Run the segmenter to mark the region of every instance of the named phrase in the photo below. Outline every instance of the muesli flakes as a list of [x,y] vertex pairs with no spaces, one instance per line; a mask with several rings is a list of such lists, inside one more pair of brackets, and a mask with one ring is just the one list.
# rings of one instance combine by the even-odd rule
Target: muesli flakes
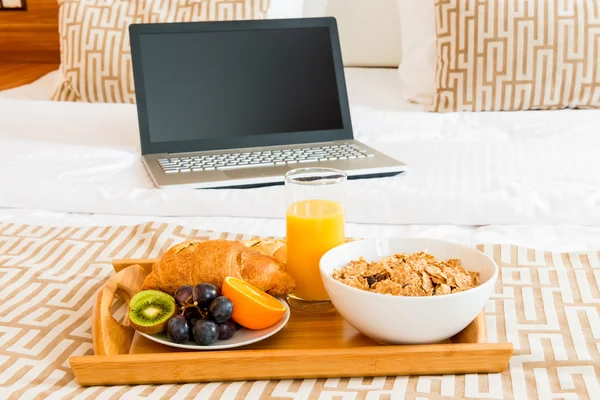
[[457,258],[444,261],[439,261],[431,254],[424,252],[419,252],[412,254],[401,253],[386,257],[374,262],[368,262],[362,257],[339,270],[333,270],[333,278],[349,286],[376,293],[403,296],[422,296],[445,295],[471,289],[479,285],[479,274],[465,269]]

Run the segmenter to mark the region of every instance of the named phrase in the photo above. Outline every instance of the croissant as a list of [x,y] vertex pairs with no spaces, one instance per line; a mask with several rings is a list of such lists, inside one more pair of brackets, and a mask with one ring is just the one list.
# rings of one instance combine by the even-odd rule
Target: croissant
[[[187,241],[174,246],[165,253],[161,260],[154,264],[152,271],[146,278],[142,286],[143,290],[150,289],[159,290],[172,295],[181,285],[194,285],[204,282],[211,283],[220,288],[226,276],[237,277],[272,295],[283,295],[292,293],[295,288],[295,280],[285,268],[285,263],[279,259],[260,252],[239,242],[223,240],[210,240],[205,242]],[[262,251],[267,253],[271,251],[261,247]]]
[[284,240],[270,239],[253,239],[251,240],[246,240],[241,242],[246,246],[256,250],[263,254],[271,256],[283,263],[287,263],[287,249],[286,244]]

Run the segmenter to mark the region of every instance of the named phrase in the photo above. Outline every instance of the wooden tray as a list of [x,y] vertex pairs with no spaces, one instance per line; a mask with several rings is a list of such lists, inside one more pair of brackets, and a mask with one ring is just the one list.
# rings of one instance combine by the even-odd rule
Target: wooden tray
[[276,335],[261,342],[233,350],[191,352],[155,343],[138,334],[129,326],[127,316],[123,324],[117,322],[109,311],[116,293],[127,302],[140,289],[155,260],[116,260],[113,264],[117,273],[109,279],[99,294],[93,310],[93,346],[95,355],[70,357],[70,364],[79,383],[84,386],[99,385],[148,384],[219,381],[310,378],[387,376],[430,374],[482,373],[502,372],[507,365],[514,348],[511,343],[486,343],[485,319],[482,313],[464,330],[446,342],[438,344],[384,346],[362,335],[342,319],[337,312],[314,314],[293,310],[290,320],[284,329]]

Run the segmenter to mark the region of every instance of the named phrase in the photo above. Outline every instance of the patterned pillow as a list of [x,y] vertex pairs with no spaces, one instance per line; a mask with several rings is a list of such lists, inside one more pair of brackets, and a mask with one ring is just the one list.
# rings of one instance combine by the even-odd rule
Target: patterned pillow
[[52,100],[119,103],[135,103],[135,98],[128,29],[131,23],[183,22],[252,19],[264,19],[271,0],[59,0],[59,27],[61,50],[61,64],[62,82],[53,96]]
[[576,108],[600,108],[600,0],[436,0],[437,50],[437,88],[431,111],[477,111]]

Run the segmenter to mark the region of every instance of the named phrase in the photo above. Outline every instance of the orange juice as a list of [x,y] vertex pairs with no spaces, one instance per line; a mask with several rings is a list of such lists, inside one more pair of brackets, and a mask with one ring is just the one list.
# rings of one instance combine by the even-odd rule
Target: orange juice
[[286,218],[287,242],[287,265],[289,272],[295,277],[297,286],[294,295],[305,300],[327,300],[328,296],[325,290],[320,276],[319,267],[320,258],[329,250],[345,242],[344,225],[344,210],[341,203],[328,200],[304,200],[292,204],[287,211]]

